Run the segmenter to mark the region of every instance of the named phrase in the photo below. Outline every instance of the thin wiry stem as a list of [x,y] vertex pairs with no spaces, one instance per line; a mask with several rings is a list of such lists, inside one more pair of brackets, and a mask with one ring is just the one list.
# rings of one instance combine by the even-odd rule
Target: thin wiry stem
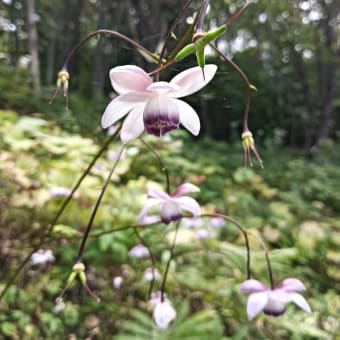
[[269,250],[266,245],[264,241],[256,234],[251,232],[248,233],[253,236],[257,241],[260,245],[265,254],[268,271],[270,281],[271,289],[274,289],[274,283],[273,274],[269,257]]
[[165,287],[166,281],[170,266],[171,261],[173,257],[174,248],[176,243],[177,234],[179,227],[180,221],[176,223],[175,232],[172,244],[170,250],[170,254],[166,267],[163,277],[161,288],[161,302],[164,302]]
[[12,285],[25,266],[30,260],[32,255],[39,250],[52,233],[60,217],[68,205],[72,198],[74,194],[77,190],[94,165],[98,159],[103,153],[118,134],[120,130],[120,127],[105,143],[94,157],[73,188],[70,194],[65,200],[56,214],[49,227],[46,233],[43,234],[40,240],[33,248],[24,259],[19,266],[14,272],[7,282],[4,288],[0,294],[0,302],[11,285]]
[[225,24],[226,28],[229,28],[238,18],[244,11],[249,5],[251,3],[248,1],[231,17]]
[[203,217],[220,217],[229,222],[235,225],[241,232],[244,238],[245,242],[247,258],[246,259],[246,265],[247,279],[250,279],[251,277],[250,249],[248,235],[248,231],[238,222],[234,219],[226,215],[222,214],[204,214],[200,216]]
[[106,180],[99,196],[96,203],[92,213],[86,229],[79,249],[78,254],[77,260],[78,262],[82,260],[82,255],[84,251],[87,239],[92,228],[93,222],[94,220],[102,199],[107,188],[111,180],[111,178],[119,162],[125,148],[126,144],[123,144],[119,153]]
[[153,275],[152,280],[151,280],[148,294],[148,298],[150,299],[153,288],[154,282],[154,269],[156,265],[156,260],[150,248],[147,244],[146,242],[137,229],[134,229],[134,231],[139,240],[143,246],[147,248],[147,250],[148,250],[152,265],[152,271]]
[[[165,51],[169,42],[170,42],[171,36],[179,23],[185,12],[190,5],[193,1],[194,0],[188,0],[182,8],[180,12],[171,26],[168,32],[163,45],[162,49],[160,53],[158,64],[158,68],[161,66]],[[161,69],[155,73],[155,81],[159,81],[159,74],[161,70]]]
[[93,37],[97,35],[105,34],[113,36],[127,42],[132,45],[136,48],[142,51],[148,55],[153,59],[158,58],[155,54],[148,50],[143,46],[132,39],[116,31],[105,29],[100,29],[91,33],[82,40],[75,46],[73,48],[68,55],[64,61],[62,69],[64,68],[67,69],[67,67],[68,63],[75,52],[84,45],[85,41],[86,42]]
[[170,193],[170,179],[169,172],[164,162],[157,152],[153,149],[151,145],[146,142],[141,138],[140,139],[142,142],[149,150],[155,157],[157,159],[161,166],[161,170],[164,172],[166,179],[166,191],[169,195]]
[[216,47],[212,44],[208,44],[213,48],[213,50],[217,52],[224,60],[232,66],[245,82],[247,93],[246,104],[243,116],[243,131],[245,131],[249,130],[248,127],[248,119],[251,100],[251,98],[252,90],[251,85],[247,77],[237,64],[230,59]]
[[203,28],[204,20],[209,3],[209,0],[203,0],[202,3],[198,16],[196,28],[196,32],[204,31],[203,30]]

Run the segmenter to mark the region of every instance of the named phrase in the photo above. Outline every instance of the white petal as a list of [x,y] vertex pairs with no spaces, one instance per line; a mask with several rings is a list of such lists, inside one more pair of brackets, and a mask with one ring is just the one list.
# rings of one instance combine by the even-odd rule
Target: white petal
[[148,192],[148,196],[151,197],[156,198],[160,200],[167,200],[172,198],[165,192],[154,188],[150,188]]
[[144,130],[143,116],[144,104],[139,104],[141,105],[138,105],[132,110],[124,121],[122,126],[121,135],[121,139],[123,143],[126,143],[138,137]]
[[247,311],[248,319],[251,320],[258,314],[263,310],[268,301],[268,297],[266,292],[262,292],[258,293],[254,293],[249,296],[247,304]]
[[110,75],[111,83],[113,88],[117,93],[121,94],[138,91],[145,91],[148,86],[152,83],[152,80],[148,74],[141,68],[134,65],[127,65],[123,66],[119,66],[114,68],[110,70]]
[[311,313],[311,309],[309,305],[303,296],[297,293],[292,293],[290,294],[289,294],[291,301],[293,301],[295,304],[308,313]]
[[268,290],[268,288],[261,282],[257,280],[253,279],[249,279],[242,283],[239,288],[240,292],[245,294],[249,294],[257,292],[262,292]]
[[179,197],[173,198],[173,201],[177,203],[183,211],[184,210],[191,212],[195,218],[196,217],[199,216],[201,212],[201,210],[200,206],[197,201],[190,197],[184,196]]
[[216,72],[218,66],[211,64],[204,67],[204,73],[205,79],[203,76],[202,70],[199,66],[188,69],[180,73],[171,80],[170,83],[172,85],[178,85],[180,88],[180,90],[171,93],[171,97],[172,96],[176,98],[180,98],[194,93],[198,91],[208,84],[212,79]]
[[172,100],[176,103],[177,107],[178,106],[180,118],[180,123],[191,133],[196,136],[199,134],[200,128],[200,121],[198,116],[196,112],[190,105],[185,102],[181,100],[175,99]]
[[154,223],[160,219],[160,218],[155,215],[150,216],[148,213],[152,208],[160,203],[159,200],[155,199],[150,199],[141,211],[138,217],[138,223],[141,224],[150,224]]
[[198,187],[190,183],[184,183],[178,187],[173,195],[173,197],[183,196],[185,194],[192,192],[199,192],[200,190]]
[[153,317],[157,326],[161,329],[167,329],[170,324],[176,317],[176,312],[175,310],[172,306],[169,300],[166,299],[162,302],[160,302],[156,303],[155,308],[153,313]]
[[141,103],[145,103],[149,97],[149,95],[138,93],[127,93],[129,94],[124,94],[117,97],[112,100],[106,108],[103,115],[101,120],[101,124],[104,129],[115,123],[125,115],[137,105]]
[[293,278],[287,278],[280,284],[279,288],[283,289],[288,292],[289,291],[301,291],[305,290],[305,286],[304,285],[300,280]]

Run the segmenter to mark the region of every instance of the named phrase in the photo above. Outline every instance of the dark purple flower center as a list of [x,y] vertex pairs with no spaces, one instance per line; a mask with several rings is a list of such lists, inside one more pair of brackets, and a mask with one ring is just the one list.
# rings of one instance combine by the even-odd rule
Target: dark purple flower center
[[144,125],[146,132],[159,137],[165,134],[170,131],[174,130],[178,128],[180,123],[180,118],[178,108],[172,99],[162,95],[160,95],[152,98],[148,101],[144,109],[143,117]]

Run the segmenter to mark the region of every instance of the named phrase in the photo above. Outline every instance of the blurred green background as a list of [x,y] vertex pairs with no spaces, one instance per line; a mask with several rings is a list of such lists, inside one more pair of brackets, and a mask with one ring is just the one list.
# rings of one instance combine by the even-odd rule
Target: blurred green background
[[[52,250],[55,257],[54,263],[40,266],[28,264],[0,303],[0,336],[5,339],[327,339],[336,339],[339,330],[340,230],[339,73],[340,40],[339,5],[338,0],[278,1],[254,1],[224,36],[218,39],[217,46],[240,66],[258,90],[253,97],[249,123],[266,168],[243,169],[243,152],[240,140],[246,93],[243,82],[232,68],[208,50],[207,63],[218,63],[218,73],[208,87],[186,100],[199,112],[202,128],[200,136],[194,140],[184,131],[177,131],[160,140],[147,135],[146,140],[157,150],[169,169],[172,188],[186,181],[198,185],[202,190],[196,197],[205,213],[223,212],[234,217],[248,229],[261,234],[270,248],[276,284],[287,277],[297,277],[305,283],[308,290],[304,293],[314,312],[307,316],[295,306],[288,306],[286,314],[278,319],[262,315],[250,323],[246,317],[246,297],[240,295],[237,287],[245,278],[245,252],[243,239],[231,224],[216,228],[208,217],[195,229],[181,226],[166,290],[177,311],[177,319],[167,331],[159,331],[152,321],[150,308],[147,303],[149,284],[143,280],[143,272],[152,265],[149,259],[132,259],[127,252],[140,242],[133,230],[110,232],[114,229],[135,224],[137,215],[145,203],[147,189],[158,182],[165,189],[165,178],[156,159],[139,140],[130,143],[117,169],[99,210],[84,258],[89,285],[102,298],[99,304],[77,284],[65,293],[65,310],[59,314],[54,310],[55,299],[64,287],[75,260],[82,235],[102,186],[120,146],[120,141],[112,143],[96,164],[77,192],[43,248]],[[45,0],[0,0],[0,292],[24,258],[38,242],[64,200],[54,192],[72,188],[107,137],[100,127],[101,115],[113,94],[108,75],[109,69],[117,65],[136,64],[150,72],[154,67],[129,45],[109,37],[93,38],[75,55],[70,64],[70,107],[67,111],[62,93],[49,105],[49,100],[54,92],[56,77],[66,55],[76,43],[93,30],[100,28],[114,29],[135,39],[152,51],[159,51],[168,29],[185,1],[173,0],[143,1],[75,0],[54,2]],[[140,233],[155,255],[158,269],[162,274],[168,258],[173,227],[160,225],[142,229]],[[207,31],[225,22],[242,5],[242,1],[213,0],[205,21]],[[251,241],[254,277],[268,283],[264,256],[256,242]],[[193,1],[174,33],[179,39],[192,21],[200,3]],[[195,65],[195,57],[190,57],[183,63],[174,65],[162,75],[165,80],[182,70]],[[123,277],[121,288],[113,288],[113,277]],[[201,240],[198,230],[208,230],[211,237]],[[174,38],[170,42],[168,52],[177,44]]]

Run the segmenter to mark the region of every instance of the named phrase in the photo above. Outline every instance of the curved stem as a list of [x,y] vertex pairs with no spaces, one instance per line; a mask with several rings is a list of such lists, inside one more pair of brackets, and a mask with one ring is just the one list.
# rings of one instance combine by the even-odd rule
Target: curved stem
[[257,241],[260,245],[265,254],[268,271],[270,281],[271,289],[274,289],[274,283],[273,274],[269,257],[269,250],[266,246],[263,240],[257,235],[255,233],[249,232],[249,234],[253,236]]
[[142,142],[149,150],[155,157],[157,159],[161,166],[161,170],[165,173],[166,179],[166,191],[169,195],[170,193],[170,178],[168,170],[164,162],[158,154],[151,146],[151,145],[146,142],[141,138],[140,139]]
[[251,85],[247,77],[237,64],[230,59],[216,47],[213,44],[209,43],[210,46],[228,63],[234,68],[244,81],[245,83],[247,92],[246,105],[243,116],[243,131],[248,131],[248,119],[251,100],[251,96],[252,90]]
[[44,233],[40,240],[33,248],[24,259],[19,266],[14,272],[7,282],[4,288],[0,294],[0,302],[12,284],[13,284],[17,277],[26,265],[30,260],[32,255],[43,245],[46,240],[51,234],[60,217],[68,205],[77,189],[88,174],[98,159],[103,153],[118,134],[120,130],[120,127],[105,143],[94,157],[73,188],[71,192],[62,205],[56,214],[48,229],[46,233]]
[[204,214],[200,216],[203,217],[220,217],[229,222],[233,224],[240,230],[243,235],[245,241],[247,257],[246,259],[246,263],[247,279],[250,279],[251,277],[250,250],[248,235],[248,231],[238,222],[232,218],[226,215],[222,214]]
[[170,250],[170,254],[166,267],[163,277],[161,288],[161,302],[164,302],[165,287],[166,281],[170,266],[171,261],[173,257],[174,248],[176,243],[177,234],[180,222],[177,222],[175,229],[175,232],[172,244]]
[[93,37],[97,35],[104,34],[110,35],[120,39],[131,44],[132,45],[136,48],[141,50],[155,60],[158,60],[158,58],[155,54],[148,50],[140,44],[136,42],[130,38],[116,31],[105,29],[100,29],[91,33],[82,40],[75,46],[73,48],[70,52],[66,58],[66,59],[63,64],[63,68],[67,69],[67,65],[69,61],[75,52],[86,42]]
[[92,213],[86,229],[79,249],[78,254],[77,260],[78,262],[82,260],[82,254],[83,254],[87,239],[92,228],[93,222],[94,220],[104,194],[110,182],[112,176],[119,162],[126,145],[124,143],[116,159],[108,176],[106,180],[99,196],[96,203]]

